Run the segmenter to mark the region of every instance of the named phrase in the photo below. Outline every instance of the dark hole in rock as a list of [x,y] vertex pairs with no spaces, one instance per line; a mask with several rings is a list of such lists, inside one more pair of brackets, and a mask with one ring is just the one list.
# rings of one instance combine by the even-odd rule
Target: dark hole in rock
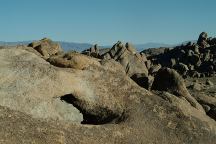
[[71,60],[72,58],[71,57],[67,57],[67,60]]
[[84,102],[81,101],[76,98],[71,94],[66,94],[68,95],[61,96],[60,99],[61,100],[67,103],[71,104],[79,110],[83,115],[83,122],[82,120],[81,124],[89,124],[98,125],[110,123],[119,123],[126,120],[127,117],[125,112],[121,113],[115,112],[107,108],[106,108],[99,106],[94,106],[94,108],[93,108]]
[[134,75],[130,78],[134,81],[140,86],[144,88],[149,89],[148,78],[144,76],[140,76]]
[[211,108],[213,109],[210,109],[207,113],[208,116],[215,120],[216,120],[216,108]]

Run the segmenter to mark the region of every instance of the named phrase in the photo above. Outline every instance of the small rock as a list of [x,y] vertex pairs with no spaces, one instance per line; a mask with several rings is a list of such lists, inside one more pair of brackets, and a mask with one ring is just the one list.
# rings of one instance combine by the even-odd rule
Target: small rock
[[177,72],[181,74],[182,75],[186,75],[188,70],[189,70],[188,66],[182,63],[180,63],[176,65],[175,64],[174,69],[178,71]]
[[196,78],[200,78],[200,73],[196,71],[194,71],[191,73],[191,77]]
[[176,64],[176,60],[173,58],[171,59],[170,60],[170,67],[173,68],[173,66],[177,65]]
[[147,60],[145,63],[146,66],[148,70],[150,69],[152,64],[150,60]]
[[206,80],[206,85],[210,86],[214,86],[213,82],[209,81],[211,80]]
[[125,46],[129,52],[133,53],[131,54],[136,54],[137,51],[136,50],[133,45],[132,47],[132,45],[133,44],[127,43],[126,42]]
[[201,91],[203,89],[202,85],[196,82],[189,87],[190,88],[197,91]]
[[198,42],[197,40],[197,44],[203,48],[209,47],[210,46],[207,41],[208,39],[208,34],[206,32],[202,32],[199,37]]
[[153,74],[159,71],[162,67],[160,64],[156,64],[158,65],[154,65],[149,69],[149,73],[152,74]]
[[209,108],[211,107],[205,104],[202,104],[202,106],[207,114],[208,110],[209,112],[211,108]]

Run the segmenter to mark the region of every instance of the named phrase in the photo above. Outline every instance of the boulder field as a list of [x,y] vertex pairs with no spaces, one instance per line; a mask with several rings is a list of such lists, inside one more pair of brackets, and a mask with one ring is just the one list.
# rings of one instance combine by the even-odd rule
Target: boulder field
[[[214,119],[214,107],[211,104],[211,99],[206,100],[202,97],[199,99],[188,89],[184,79],[174,69],[162,67],[163,65],[156,70],[150,70],[153,61],[149,59],[143,54],[137,53],[131,44],[125,44],[118,42],[108,51],[101,55],[96,45],[82,54],[75,52],[64,53],[59,45],[53,42],[49,39],[43,39],[25,46],[21,46],[2,48],[0,50],[0,99],[0,142],[7,144],[20,143],[40,143],[65,144],[90,143],[94,144],[103,143],[127,143],[131,143],[180,144],[212,144],[216,139],[216,122]],[[208,105],[213,107],[208,110]],[[200,39],[202,45],[206,45]]]

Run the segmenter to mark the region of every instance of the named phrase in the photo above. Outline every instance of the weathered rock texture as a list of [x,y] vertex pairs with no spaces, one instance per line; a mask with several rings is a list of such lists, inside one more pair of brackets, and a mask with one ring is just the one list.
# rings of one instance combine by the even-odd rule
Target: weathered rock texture
[[203,112],[204,112],[204,110],[200,104],[192,97],[188,91],[184,82],[180,75],[174,70],[172,69],[167,68],[163,68],[161,69],[160,69],[156,76],[152,85],[152,88],[153,90],[166,91],[179,97],[182,98],[186,99],[192,106],[198,109]]
[[1,49],[0,52],[0,90],[0,105],[8,107],[12,109],[16,110],[30,114],[34,117],[39,118],[50,118],[62,120],[66,120],[75,121],[81,123],[83,115],[73,106],[63,102],[58,99],[58,97],[72,92],[75,83],[77,83],[71,75],[67,72],[54,67],[38,56],[25,50],[19,49]]
[[33,48],[39,52],[43,57],[44,59],[48,59],[50,56],[55,55],[62,52],[63,51],[61,47],[58,43],[56,43],[51,40],[47,38],[45,38],[39,41],[36,41],[29,44],[28,46]]
[[[151,92],[137,85],[130,77],[134,76],[138,79],[145,76],[149,79],[145,80],[151,85],[152,78],[148,75],[148,71],[145,65],[146,60],[144,56],[136,53],[132,46],[127,43],[124,47],[121,43],[117,43],[108,53],[104,54],[104,59],[96,59],[78,53],[54,54],[50,54],[45,61],[42,53],[40,54],[31,47],[26,47],[6,49],[0,49],[0,123],[0,139],[2,143],[69,143],[96,143],[156,143],[177,144],[188,143],[192,144],[203,143],[210,144],[216,140],[216,122],[208,116],[213,117],[214,109],[210,107],[211,113],[207,115],[197,102],[188,92],[183,81],[175,71],[168,69],[155,71],[155,79],[152,87],[159,91]],[[208,110],[207,105],[205,110]]]
[[[0,138],[2,142],[7,143],[104,143],[180,143],[211,143],[216,140],[216,122],[208,117],[206,114],[191,106],[191,103],[180,98],[166,93],[161,96],[156,95],[140,87],[127,76],[122,66],[113,60],[103,60],[96,64],[92,63],[81,70],[75,67],[71,68],[58,68],[51,65],[35,54],[22,49],[0,49],[0,56],[1,61],[0,66],[0,95],[1,99],[0,104],[1,113],[0,118],[1,123],[0,130]],[[108,124],[106,125],[90,126],[78,124],[74,124],[73,121],[79,122],[83,116],[83,123],[88,124]]]
[[141,73],[145,75],[146,76],[148,76],[148,70],[146,67],[145,63],[147,60],[145,56],[146,55],[142,55],[136,52],[136,50],[131,44],[127,43],[124,45],[123,43],[119,42],[117,42],[110,50],[109,52],[105,53],[102,57],[102,59],[113,59],[120,63],[124,68],[129,77],[133,76],[135,74],[141,74]]
[[[188,85],[188,88],[193,97],[202,105],[206,112],[208,116],[209,116],[215,120],[216,120],[216,91],[215,93],[216,86],[214,84],[216,80],[214,76],[213,78],[212,76],[211,81],[210,80],[206,78],[202,78],[198,80],[195,81],[197,82],[192,82],[192,84],[190,83],[186,85]],[[189,80],[187,80],[187,84],[188,83]]]
[[81,54],[74,52],[70,52],[68,53],[62,54],[51,56],[47,61],[51,63],[53,65],[58,66],[56,67],[69,68],[80,69],[80,70],[84,69],[90,65],[92,64],[99,65],[100,65],[99,60],[91,58]]

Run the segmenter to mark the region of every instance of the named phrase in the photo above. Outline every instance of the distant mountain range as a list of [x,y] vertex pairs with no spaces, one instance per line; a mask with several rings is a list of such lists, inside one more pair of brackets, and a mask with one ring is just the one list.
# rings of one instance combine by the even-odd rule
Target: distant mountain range
[[[68,51],[73,50],[80,52],[91,47],[92,45],[93,44],[85,43],[80,43],[70,42],[56,41],[61,45],[64,50],[64,51]],[[173,47],[177,45],[173,45],[161,43],[146,43],[144,44],[134,44],[135,48],[136,46],[137,51],[141,51],[148,48],[152,48],[167,47]],[[12,42],[8,42],[0,41],[0,45],[10,45],[8,46],[15,45],[26,45],[32,42],[33,41],[28,41]],[[101,46],[101,48],[110,48],[113,46],[111,45],[109,46]],[[183,43],[185,43],[184,41]]]
[[153,48],[168,47],[174,47],[175,45],[160,43],[154,43],[150,42],[152,43],[139,44],[133,45],[136,47],[137,51],[143,51],[144,49]]
[[[60,43],[60,44],[64,50],[65,51],[67,51],[74,50],[79,52],[89,48],[93,45],[92,44],[84,43],[78,43],[70,42],[56,41],[56,42]],[[12,42],[8,42],[0,41],[0,45],[6,46],[6,45],[10,46],[19,45],[27,45],[33,41],[26,41]]]

